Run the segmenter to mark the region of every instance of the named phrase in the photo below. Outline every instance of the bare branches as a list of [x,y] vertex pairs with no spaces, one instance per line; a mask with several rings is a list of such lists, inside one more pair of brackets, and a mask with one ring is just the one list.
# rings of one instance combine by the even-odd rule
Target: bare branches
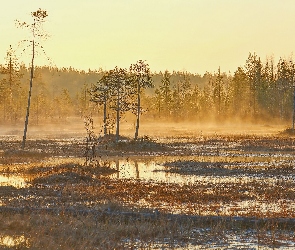
[[44,21],[45,23],[45,18],[48,16],[47,11],[43,10],[41,10],[40,7],[37,11],[33,12],[31,12],[31,16],[34,18],[32,23],[22,22],[18,20],[15,20],[17,28],[24,28],[29,29],[32,34],[33,38],[31,42],[37,38],[39,38],[45,40],[50,36],[44,31],[43,26]]
[[36,52],[35,48],[38,43],[35,41],[36,37],[45,39],[47,36],[44,32],[42,27],[42,23],[43,23],[45,18],[48,16],[46,11],[39,8],[37,11],[31,13],[31,14],[34,19],[33,23],[28,25],[24,22],[22,23],[18,21],[20,27],[24,27],[30,29],[32,34],[32,41],[30,41],[32,48],[31,70],[30,79],[30,86],[29,90],[28,99],[27,109],[25,122],[23,139],[22,144],[22,149],[24,149],[26,140],[26,138],[28,123],[30,108],[32,89],[34,74],[34,61]]

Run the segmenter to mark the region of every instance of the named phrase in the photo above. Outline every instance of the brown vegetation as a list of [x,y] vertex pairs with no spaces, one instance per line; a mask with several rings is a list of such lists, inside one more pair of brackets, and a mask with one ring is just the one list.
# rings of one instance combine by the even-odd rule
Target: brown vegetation
[[[122,249],[127,247],[148,248],[165,247],[169,248],[180,247],[206,246],[210,242],[225,244],[234,244],[233,237],[238,235],[245,240],[245,245],[258,240],[260,245],[277,246],[293,242],[292,227],[294,220],[294,183],[292,179],[294,175],[293,159],[295,146],[292,137],[280,135],[265,136],[259,135],[216,135],[202,133],[197,136],[165,137],[160,139],[147,137],[141,141],[130,141],[126,138],[119,144],[114,143],[112,137],[99,143],[96,149],[96,165],[84,166],[83,153],[85,142],[81,139],[53,139],[28,140],[28,150],[15,150],[20,146],[20,141],[8,138],[1,140],[1,164],[0,169],[2,176],[22,176],[27,184],[22,187],[4,186],[0,187],[1,199],[1,231],[7,236],[24,236],[18,246],[22,248],[73,249]],[[110,161],[128,158],[127,161],[139,160],[158,162],[167,174],[174,173],[180,176],[193,176],[196,181],[187,183],[175,183],[152,181],[141,179],[118,179],[110,174],[116,172]],[[184,215],[194,217],[180,217]]]

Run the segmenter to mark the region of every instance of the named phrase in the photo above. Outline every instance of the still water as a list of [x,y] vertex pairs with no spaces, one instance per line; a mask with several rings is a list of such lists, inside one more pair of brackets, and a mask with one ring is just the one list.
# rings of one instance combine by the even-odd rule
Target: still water
[[1,235],[0,233],[0,246],[4,247],[20,249],[18,247],[19,245],[23,245],[27,247],[24,248],[27,248],[29,244],[29,240],[23,235],[18,236],[12,235]]
[[16,188],[23,188],[28,186],[28,185],[23,177],[15,175],[0,175],[0,186],[12,186]]
[[[110,166],[118,171],[118,172],[111,175],[110,177],[114,179],[137,179],[143,181],[174,183],[184,185],[195,183],[232,183],[249,182],[254,180],[252,179],[262,180],[269,183],[275,181],[275,178],[271,177],[254,175],[219,175],[214,173],[202,174],[185,174],[169,172],[170,167],[165,166],[166,161],[161,158],[157,159],[150,160],[134,159],[124,159],[110,160],[109,162]],[[184,161],[188,160],[185,158],[181,158]],[[170,161],[174,159],[166,159]]]

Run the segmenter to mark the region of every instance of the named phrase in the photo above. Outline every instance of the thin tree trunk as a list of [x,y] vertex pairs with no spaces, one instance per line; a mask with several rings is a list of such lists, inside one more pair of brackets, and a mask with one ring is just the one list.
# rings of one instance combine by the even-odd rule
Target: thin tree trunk
[[137,114],[136,125],[135,136],[135,140],[137,140],[139,131],[140,115],[140,107],[141,103],[140,94],[140,85],[138,81],[138,88],[137,92],[138,90],[137,97]]
[[293,87],[293,118],[292,127],[294,133],[295,118],[295,87]]
[[118,90],[117,99],[117,108],[116,113],[117,115],[116,120],[117,124],[116,129],[116,142],[120,141],[119,140],[119,133],[120,117],[120,93],[118,88],[117,92]]
[[37,115],[37,122],[36,120],[38,126],[39,124],[39,101],[38,90],[37,92],[37,98],[36,102],[37,106],[37,112],[36,117]]
[[117,176],[118,180],[120,176],[120,167],[119,160],[116,160],[116,164]]
[[106,111],[107,107],[107,103],[105,99],[104,104],[104,122],[103,120],[104,124],[104,136],[108,135],[107,134],[107,113],[106,115],[107,109]]
[[161,118],[161,96],[159,99],[158,113],[158,117]]
[[135,159],[134,165],[135,163],[136,175],[136,179],[139,179],[140,178],[139,173],[138,163]]
[[30,107],[31,98],[32,90],[33,81],[34,71],[34,62],[35,48],[35,44],[33,39],[33,46],[32,57],[31,68],[30,85],[28,99],[27,111],[26,115],[24,131],[23,139],[22,144],[22,149],[26,148],[25,147],[26,138],[28,123]]
[[3,101],[4,99],[3,112],[4,110],[3,117],[4,123],[6,120],[6,96],[4,96]]

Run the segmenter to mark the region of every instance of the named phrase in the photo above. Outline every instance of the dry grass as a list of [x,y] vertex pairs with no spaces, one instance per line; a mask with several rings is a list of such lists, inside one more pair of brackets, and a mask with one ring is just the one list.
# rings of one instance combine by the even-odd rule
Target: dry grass
[[[197,181],[187,184],[167,183],[130,179],[112,179],[105,176],[114,172],[106,160],[98,158],[97,165],[87,166],[83,165],[83,141],[70,139],[64,140],[36,140],[28,141],[28,149],[24,151],[16,150],[19,141],[11,140],[2,140],[0,173],[7,175],[25,175],[30,185],[20,189],[9,186],[0,188],[2,207],[23,208],[20,212],[6,210],[0,213],[0,235],[23,236],[28,240],[19,243],[18,248],[43,249],[156,249],[156,245],[167,248],[197,246],[205,246],[209,243],[227,245],[233,236],[239,236],[241,242],[255,242],[273,247],[279,246],[288,241],[295,243],[293,230],[281,224],[262,223],[255,225],[244,223],[234,225],[223,219],[228,216],[253,217],[264,219],[281,218],[295,218],[294,199],[295,184],[293,180],[295,173],[293,160],[295,145],[292,138],[288,136],[209,135],[192,138],[187,136],[157,140],[148,138],[142,142],[124,141],[116,145],[108,142],[107,148],[104,144],[97,148],[97,156],[109,156],[120,155],[136,157],[152,157],[159,160],[167,166],[166,171],[184,175],[201,176],[215,181]],[[124,212],[153,213],[156,209],[161,215],[176,213],[198,215],[203,219],[193,220],[188,219],[174,220],[162,216],[155,220],[144,220],[123,216]],[[104,212],[118,212],[116,216],[100,216],[90,213],[86,215],[65,213],[69,208],[79,210],[90,210]],[[207,216],[219,216],[219,220],[208,221],[203,218]],[[47,211],[57,208],[61,211],[58,215]]]
[[240,241],[245,243],[249,242],[249,237],[255,241],[259,240],[260,246],[267,245],[272,247],[281,246],[280,240],[292,240],[292,234],[271,226],[263,227],[247,231],[252,236],[245,234],[244,228],[232,228],[222,221],[210,224],[200,221],[193,222],[188,220],[184,221],[172,221],[161,219],[149,221],[136,220],[123,217],[96,218],[92,216],[73,216],[65,214],[54,215],[46,213],[32,213],[28,212],[25,214],[0,214],[1,223],[0,231],[5,233],[6,235],[17,236],[23,235],[27,240],[18,245],[16,249],[126,249],[158,249],[157,245],[165,249],[172,249],[179,247],[186,249],[190,246],[192,249],[210,244],[211,245],[225,245],[229,243],[232,235],[237,235],[241,237]]

